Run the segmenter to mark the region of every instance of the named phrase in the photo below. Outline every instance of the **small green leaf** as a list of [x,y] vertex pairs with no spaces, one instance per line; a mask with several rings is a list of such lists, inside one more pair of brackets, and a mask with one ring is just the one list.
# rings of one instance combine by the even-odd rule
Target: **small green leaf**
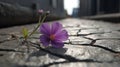
[[27,38],[29,33],[27,28],[23,28],[22,31],[23,37],[26,38]]

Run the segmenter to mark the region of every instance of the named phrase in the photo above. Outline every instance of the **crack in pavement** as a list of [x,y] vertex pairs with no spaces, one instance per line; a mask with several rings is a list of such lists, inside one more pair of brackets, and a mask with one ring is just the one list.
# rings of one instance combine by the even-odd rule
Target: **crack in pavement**
[[[50,51],[40,47],[35,46],[37,48],[43,51],[55,56],[65,59],[70,62],[83,61],[95,62],[99,62],[101,61],[96,61],[92,59],[82,60],[75,58],[69,55],[64,54],[64,55],[54,53]],[[32,46],[33,46],[35,45],[34,44],[38,45],[40,44],[29,42],[33,44]]]
[[18,51],[14,49],[6,49],[0,48],[0,51],[12,52],[24,52],[22,51]]
[[[40,47],[36,47],[36,46],[35,47],[45,52],[55,56],[61,58],[65,59],[70,62],[95,62],[99,63],[108,62],[106,63],[116,62],[114,61],[99,61],[92,59],[78,59],[69,55],[64,54],[64,55],[54,53],[50,51]],[[97,47],[107,50],[113,53],[120,53],[120,52],[115,51],[105,47],[96,45],[87,45],[85,46],[90,46]],[[34,43],[35,45],[39,45],[40,44],[30,42],[33,44],[32,47],[33,45],[34,47]]]
[[[76,44],[79,45],[86,46],[90,46],[94,47],[101,48],[110,52],[115,53],[119,53],[120,55],[120,51],[115,51],[109,48],[103,46],[97,45],[85,44]],[[74,43],[74,45],[75,45],[75,44]]]

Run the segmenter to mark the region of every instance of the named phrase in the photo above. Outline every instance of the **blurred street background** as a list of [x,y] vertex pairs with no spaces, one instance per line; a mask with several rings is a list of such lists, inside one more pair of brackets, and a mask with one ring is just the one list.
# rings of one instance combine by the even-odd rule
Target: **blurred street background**
[[39,16],[37,12],[40,8],[41,9],[45,11],[50,11],[50,15],[47,17],[46,21],[50,21],[55,20],[62,19],[70,17],[76,18],[87,19],[98,20],[114,22],[119,22],[120,20],[119,21],[120,16],[119,11],[120,13],[120,3],[119,5],[120,1],[118,0],[0,0],[0,25],[1,29],[3,27],[7,27],[15,25],[27,24],[32,23],[36,23],[38,20],[38,16]]

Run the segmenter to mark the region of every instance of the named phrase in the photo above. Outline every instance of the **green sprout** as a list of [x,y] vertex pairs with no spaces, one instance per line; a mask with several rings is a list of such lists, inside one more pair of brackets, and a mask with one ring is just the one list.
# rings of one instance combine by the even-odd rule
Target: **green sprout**
[[35,33],[40,26],[45,20],[48,15],[49,15],[49,11],[45,12],[42,11],[44,10],[38,10],[38,12],[40,16],[39,15],[39,20],[37,25],[33,30],[33,31],[29,33],[27,28],[23,28],[22,32],[24,40],[27,41],[28,38]]

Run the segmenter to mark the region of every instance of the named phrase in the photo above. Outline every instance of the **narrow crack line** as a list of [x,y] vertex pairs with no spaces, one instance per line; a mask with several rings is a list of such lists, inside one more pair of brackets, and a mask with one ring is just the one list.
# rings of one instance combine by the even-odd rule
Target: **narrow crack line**
[[17,50],[12,49],[4,49],[0,48],[0,51],[6,51],[10,52],[8,51],[12,52],[10,51],[14,52]]
[[71,42],[64,42],[64,44],[71,44]]
[[84,37],[83,35],[83,38],[90,40],[95,40],[93,39],[88,37]]
[[77,36],[77,34],[69,34],[69,36]]
[[[109,48],[102,46],[97,45],[85,44],[79,44],[80,45],[85,46],[89,46],[101,48],[110,52],[115,53],[120,53],[120,51],[115,51]],[[77,44],[77,45],[78,45],[78,44]]]
[[23,51],[19,51],[12,49],[6,49],[0,48],[0,51],[4,51],[11,52],[21,52]]
[[94,33],[82,34],[77,34],[77,36],[86,36],[96,34],[104,34],[104,32],[100,32],[102,33]]
[[100,27],[96,27],[98,28],[81,28],[81,30],[85,30],[94,29],[100,29]]
[[77,36],[87,36],[91,34],[89,34],[77,34]]
[[114,53],[120,53],[119,51],[116,51],[106,47],[97,45],[92,45],[90,46],[97,47],[98,47],[108,51]]
[[[90,33],[89,35],[93,35],[93,34],[104,34],[105,32],[99,32],[99,33]],[[106,32],[107,33],[107,32]]]
[[[90,40],[94,42],[98,41],[96,40],[102,40],[100,39],[93,39],[88,37],[84,37],[83,35],[83,38]],[[92,43],[92,42],[91,41],[91,43]]]
[[98,40],[120,40],[120,38],[101,38]]
[[[52,52],[43,48],[34,46],[37,48],[45,52],[58,57],[61,58],[68,60],[70,62],[74,62],[78,61],[83,62],[87,61],[88,62],[99,62],[101,61],[96,61],[92,59],[81,60],[76,58],[69,55],[64,54],[64,55],[59,54],[55,53]],[[32,43],[32,42],[30,43],[35,44],[37,43]],[[37,45],[39,45],[38,43]]]

